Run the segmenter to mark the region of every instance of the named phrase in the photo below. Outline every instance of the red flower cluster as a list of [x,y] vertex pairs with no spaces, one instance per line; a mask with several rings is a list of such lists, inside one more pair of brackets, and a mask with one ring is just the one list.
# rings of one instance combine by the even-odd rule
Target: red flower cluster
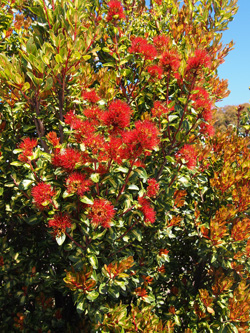
[[68,193],[75,193],[79,195],[79,196],[83,196],[87,191],[89,191],[91,184],[92,186],[92,181],[87,179],[86,179],[85,175],[82,174],[78,172],[74,172],[67,178],[66,182],[67,188]]
[[23,149],[23,151],[18,157],[18,159],[22,162],[26,162],[28,161],[28,157],[32,155],[33,151],[33,150],[37,145],[37,139],[31,138],[33,139],[27,138],[26,138],[20,143],[19,148],[22,149]]
[[193,57],[189,58],[187,62],[187,66],[186,71],[188,72],[193,70],[196,71],[202,67],[209,68],[210,68],[211,64],[211,59],[206,50],[199,50],[196,50]]
[[53,131],[49,132],[46,136],[47,140],[54,146],[52,147],[58,146],[60,144],[59,139],[57,136],[56,132]]
[[208,135],[210,137],[214,136],[215,130],[213,126],[209,124],[202,123],[200,126],[200,132],[205,135]]
[[156,4],[157,3],[159,5],[163,4],[162,3],[162,0],[154,0]]
[[161,54],[168,49],[168,46],[170,41],[168,37],[166,35],[162,34],[163,35],[155,36],[153,39],[154,45],[159,55],[160,54]]
[[69,111],[65,114],[64,119],[65,123],[71,126],[71,125],[77,118],[75,114],[74,110],[71,110]]
[[186,166],[190,169],[192,169],[196,166],[197,158],[197,153],[192,145],[185,144],[184,145],[175,156],[177,160],[177,161],[182,159],[186,160],[185,161]]
[[163,71],[163,70],[160,66],[156,65],[154,65],[147,67],[148,74],[149,73],[153,78],[162,79]]
[[56,167],[61,167],[67,171],[73,171],[75,168],[77,164],[82,164],[85,162],[84,155],[83,153],[77,150],[75,150],[72,148],[66,148],[64,151],[58,154],[57,152],[52,159],[52,164]]
[[107,20],[108,22],[113,20],[120,19],[125,19],[125,17],[122,5],[120,1],[114,0],[112,0],[108,3],[109,9],[107,17]]
[[123,138],[124,143],[127,145],[126,154],[127,152],[129,158],[136,157],[140,156],[143,152],[147,155],[150,155],[150,151],[151,151],[158,145],[159,141],[158,136],[159,132],[156,126],[151,122],[146,120],[144,121],[139,121],[135,122],[135,128],[131,131],[124,133]]
[[157,117],[160,118],[163,114],[167,114],[169,111],[167,107],[161,102],[159,101],[155,101],[153,106],[153,110],[152,108],[151,111],[153,117]]
[[70,217],[66,214],[58,213],[60,214],[55,215],[53,219],[49,220],[48,225],[49,227],[53,228],[54,232],[54,235],[57,236],[62,235],[60,234],[65,233],[66,229],[67,228],[71,228],[71,221]]
[[86,100],[91,103],[97,103],[100,99],[100,97],[95,93],[97,92],[93,89],[89,91],[86,91],[82,92],[82,96],[84,100]]
[[114,133],[118,133],[121,131],[130,124],[130,119],[132,111],[130,107],[124,102],[120,100],[114,100],[116,101],[112,101],[107,111],[103,113],[102,118],[104,124],[109,127],[111,132]]
[[176,72],[179,68],[181,63],[181,59],[177,52],[178,51],[172,50],[170,51],[165,51],[162,55],[160,59],[160,64],[164,69],[167,72],[172,72],[170,71]]
[[100,198],[102,199],[95,199],[93,205],[91,206],[91,210],[88,215],[88,217],[93,221],[91,221],[95,228],[96,227],[100,225],[104,227],[105,228],[109,228],[110,226],[111,221],[115,214],[114,206],[107,200]]
[[151,206],[150,203],[151,202],[144,197],[139,197],[138,200],[138,202],[141,206],[142,207],[138,209],[144,214],[144,219],[145,223],[151,223],[151,224],[155,222],[155,215],[156,215],[154,210]]
[[124,155],[122,147],[122,138],[111,136],[110,137],[110,141],[105,143],[105,154],[104,159],[107,160],[113,160],[119,164],[121,164]]
[[52,200],[56,193],[51,186],[51,185],[41,182],[32,188],[31,193],[34,199],[34,201],[37,207],[42,210],[47,206],[52,203]]
[[148,184],[147,191],[146,195],[151,198],[152,198],[156,197],[159,191],[159,184],[156,180],[152,178],[153,179],[148,179]]
[[212,105],[211,101],[209,100],[209,96],[208,92],[204,89],[199,87],[195,87],[194,89],[196,92],[191,95],[190,98],[193,102],[193,106],[196,111],[201,111],[202,113],[202,117],[203,117],[205,121],[209,122],[212,118],[212,113],[211,109]]
[[74,136],[77,142],[79,143],[83,143],[89,136],[95,132],[94,124],[90,122],[87,120],[84,121],[78,118],[77,118],[72,122],[71,127],[74,131]]
[[131,46],[128,50],[128,52],[133,53],[140,53],[144,56],[146,60],[150,60],[154,59],[157,55],[157,51],[153,45],[148,43],[147,40],[141,37],[137,37],[132,40],[132,42]]
[[101,121],[101,115],[103,111],[100,108],[96,107],[92,107],[84,110],[83,111],[84,116],[94,125],[92,126],[96,126],[100,125]]

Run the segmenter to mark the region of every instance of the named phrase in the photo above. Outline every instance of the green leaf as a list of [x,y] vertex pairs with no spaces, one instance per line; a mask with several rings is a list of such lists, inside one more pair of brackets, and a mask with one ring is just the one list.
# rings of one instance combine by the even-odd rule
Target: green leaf
[[91,301],[94,301],[99,295],[100,294],[96,291],[91,291],[91,292],[87,294],[87,299]]
[[94,183],[98,183],[100,178],[100,174],[98,173],[94,173],[96,174],[91,174],[90,179],[91,177],[91,179]]
[[98,268],[98,261],[97,257],[93,254],[87,256],[90,263],[93,268],[96,269]]
[[56,241],[60,247],[62,244],[63,244],[66,238],[66,236],[64,233],[59,236],[56,236]]
[[33,180],[25,179],[21,181],[18,187],[20,190],[27,190],[31,185],[34,181]]
[[140,190],[138,186],[134,184],[132,184],[128,186],[128,189],[132,190],[136,190],[139,191]]
[[91,205],[93,205],[94,202],[93,199],[87,198],[89,197],[83,196],[85,197],[81,197],[80,200],[81,202]]
[[17,166],[19,166],[23,165],[23,162],[17,161],[13,161],[15,162],[11,162],[10,165]]

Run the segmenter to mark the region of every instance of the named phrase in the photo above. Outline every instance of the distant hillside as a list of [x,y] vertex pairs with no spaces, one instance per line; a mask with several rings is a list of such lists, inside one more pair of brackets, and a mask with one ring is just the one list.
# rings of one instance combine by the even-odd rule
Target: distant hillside
[[[237,124],[237,115],[238,111],[237,111],[239,106],[233,105],[229,105],[217,109],[216,113],[215,114],[215,120],[214,127],[219,130],[224,131],[231,125],[236,126]],[[244,108],[241,111],[241,113],[245,112],[250,108],[250,104],[249,103],[245,103],[240,105]]]

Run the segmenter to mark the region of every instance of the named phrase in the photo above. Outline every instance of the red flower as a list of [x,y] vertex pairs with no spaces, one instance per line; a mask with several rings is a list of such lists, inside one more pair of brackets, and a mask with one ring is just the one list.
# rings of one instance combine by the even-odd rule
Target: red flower
[[55,215],[53,219],[49,220],[48,225],[49,227],[53,228],[54,232],[54,235],[57,236],[61,234],[61,233],[65,233],[66,229],[67,228],[71,228],[71,222],[70,217],[66,214],[58,213],[60,214]]
[[159,191],[159,184],[156,180],[152,178],[153,179],[148,179],[148,186],[146,195],[151,198],[156,197]]
[[77,118],[73,110],[71,110],[65,114],[64,119],[65,123],[71,126],[71,125]]
[[58,146],[60,144],[59,139],[57,136],[56,132],[52,131],[50,132],[46,135],[47,140],[54,146]]
[[140,53],[141,47],[141,46],[143,43],[147,43],[147,42],[144,38],[140,37],[135,37],[132,39],[132,43],[130,48],[129,46],[128,52],[131,53]]
[[168,46],[170,41],[168,37],[166,35],[162,34],[163,35],[155,36],[153,39],[154,45],[158,52],[158,54],[161,54],[168,49]]
[[200,126],[200,132],[205,135],[208,135],[210,137],[214,136],[215,131],[213,126],[209,124],[202,123]]
[[108,111],[104,112],[102,119],[105,125],[109,127],[111,131],[111,132],[115,133],[119,132],[129,125],[130,123],[130,119],[132,111],[130,107],[124,102],[120,100],[116,100],[112,102],[111,101],[110,107],[109,105]]
[[139,53],[143,54],[146,60],[148,59],[150,60],[154,59],[157,55],[157,51],[153,45],[148,43],[147,40],[141,37],[137,37],[132,40],[132,42],[131,46],[128,50],[128,52],[133,53]]
[[33,196],[35,203],[39,209],[43,210],[45,207],[52,203],[52,200],[56,193],[51,186],[51,185],[41,182],[32,188],[31,193],[32,197]]
[[108,3],[109,9],[107,17],[107,20],[108,22],[113,20],[114,19],[125,19],[125,15],[124,14],[122,5],[120,1],[114,0],[112,0]]
[[150,151],[151,151],[158,145],[159,141],[158,136],[159,132],[156,126],[151,122],[146,120],[144,121],[139,121],[135,122],[135,128],[131,131],[123,133],[123,140],[127,147],[124,152],[127,154],[126,158],[131,158],[140,156],[143,152],[147,155],[150,155]]
[[91,103],[97,103],[100,99],[101,98],[97,95],[95,90],[93,89],[89,91],[86,91],[82,92],[82,95],[83,99],[84,99]]
[[148,201],[145,197],[139,197],[138,200],[138,202],[141,206],[142,207],[138,209],[144,214],[144,220],[147,224],[148,223],[150,222],[151,224],[155,222],[155,215],[156,215],[154,210],[151,206],[150,203],[149,199]]
[[187,66],[186,71],[190,71],[192,70],[196,71],[202,67],[209,68],[210,68],[211,64],[211,59],[206,50],[199,50],[196,50],[193,57],[189,58],[187,62]]
[[155,78],[162,79],[163,71],[163,70],[160,66],[156,65],[152,65],[152,66],[147,67],[147,70],[150,75]]
[[176,155],[176,159],[180,161],[182,159],[186,160],[185,161],[186,166],[190,169],[193,169],[196,165],[197,157],[197,153],[192,145],[185,144],[179,151]]
[[104,137],[98,134],[94,134],[90,133],[90,134],[86,140],[85,139],[84,143],[86,147],[87,148],[91,150],[92,155],[102,155],[105,149],[105,144]]
[[113,205],[108,200],[102,199],[96,199],[95,198],[94,203],[91,207],[91,211],[88,215],[91,220],[92,224],[96,227],[100,225],[104,227],[105,228],[109,228],[110,226],[111,221],[115,214],[115,211]]
[[154,46],[148,43],[142,43],[140,49],[140,53],[144,56],[146,60],[152,60],[157,56],[157,52]]
[[100,122],[101,116],[103,112],[100,108],[96,107],[90,107],[92,108],[88,108],[84,110],[83,109],[83,113],[88,120],[95,126],[101,125],[100,124]]
[[176,72],[179,68],[181,59],[177,52],[178,51],[172,50],[170,51],[165,51],[162,55],[160,60],[160,64],[164,69],[166,72],[171,71]]
[[123,151],[122,146],[123,143],[121,138],[112,136],[110,136],[110,141],[105,143],[105,150],[104,157],[103,155],[104,160],[113,160],[119,164],[123,163],[122,162]]
[[157,117],[160,118],[163,114],[167,114],[170,110],[161,102],[159,101],[155,101],[153,106],[153,110],[152,108],[151,112],[153,116],[153,117]]
[[67,178],[66,182],[67,188],[68,193],[76,193],[80,196],[83,196],[85,192],[89,191],[91,184],[92,186],[92,181],[87,179],[86,179],[85,175],[82,174],[78,172],[74,172]]
[[31,138],[33,139],[27,138],[26,138],[20,143],[19,148],[22,149],[23,149],[23,151],[18,157],[19,160],[23,162],[27,162],[28,161],[28,157],[32,155],[33,151],[33,150],[37,145],[37,139]]
[[74,135],[78,143],[84,143],[84,139],[85,140],[90,137],[89,136],[95,132],[94,124],[90,122],[87,120],[83,121],[80,119],[77,118],[72,122],[71,127],[74,131]]
[[72,148],[66,148],[64,151],[58,154],[56,153],[52,159],[52,164],[56,167],[61,167],[65,169],[67,170],[65,171],[73,171],[75,168],[77,164],[83,164],[85,161],[85,157],[83,153]]

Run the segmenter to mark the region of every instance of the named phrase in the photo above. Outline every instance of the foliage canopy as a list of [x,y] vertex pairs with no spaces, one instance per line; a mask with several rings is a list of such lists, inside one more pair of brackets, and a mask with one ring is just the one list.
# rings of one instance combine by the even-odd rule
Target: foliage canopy
[[6,20],[0,22],[5,39],[1,46],[0,63],[1,118],[0,213],[2,254],[0,258],[1,274],[0,310],[2,331],[43,332],[228,332],[248,332],[250,301],[249,294],[250,219],[248,214],[250,170],[248,137],[235,133],[214,134],[212,122],[214,103],[228,94],[226,81],[218,78],[217,69],[234,44],[222,46],[221,35],[237,10],[236,1],[220,0],[152,0],[149,10],[143,1],[132,0],[120,1],[49,0],[2,2],[2,11],[9,11]]

